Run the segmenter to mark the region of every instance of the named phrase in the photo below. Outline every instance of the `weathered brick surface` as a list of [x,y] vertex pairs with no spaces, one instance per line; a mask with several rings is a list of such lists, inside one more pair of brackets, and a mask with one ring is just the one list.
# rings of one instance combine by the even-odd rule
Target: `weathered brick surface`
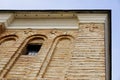
[[0,23],[0,34],[4,32],[5,31],[5,27],[4,23]]
[[72,51],[71,63],[69,67],[67,76],[68,80],[78,80],[78,79],[82,80],[86,79],[84,80],[105,80],[105,58],[104,53],[105,55],[104,50],[104,24],[80,24],[80,28],[79,33],[75,41],[75,43],[74,48],[75,46],[73,53]]
[[[35,80],[105,80],[105,56],[104,37],[104,24],[96,24],[90,23],[92,24],[80,24],[79,29],[77,30],[34,30],[30,29],[22,30],[6,30],[5,33],[0,35],[0,76],[1,78],[12,79],[18,79],[24,80],[22,79]],[[37,55],[33,56],[26,55],[22,55],[23,51],[24,48],[27,43],[31,37],[29,37],[33,35],[35,35],[32,37],[38,37],[44,38],[44,41],[41,49],[38,53]],[[13,38],[9,38],[7,41],[7,37],[11,37]],[[71,36],[67,36],[70,35],[72,35]]]

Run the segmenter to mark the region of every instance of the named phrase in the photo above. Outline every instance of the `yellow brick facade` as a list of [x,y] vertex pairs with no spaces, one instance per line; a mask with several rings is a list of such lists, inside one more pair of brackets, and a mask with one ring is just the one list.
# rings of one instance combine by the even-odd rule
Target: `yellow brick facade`
[[[17,80],[107,80],[106,77],[106,61],[105,34],[105,23],[101,22],[97,22],[93,23],[93,21],[89,23],[88,22],[79,22],[81,20],[84,21],[87,18],[84,18],[84,20],[82,20],[80,16],[79,15],[78,20],[78,28],[73,29],[69,28],[65,29],[56,28],[50,29],[35,29],[29,28],[17,29],[19,28],[14,29],[10,29],[6,27],[6,22],[5,24],[1,23],[0,26],[0,75],[0,79]],[[42,43],[42,46],[37,55],[24,55],[26,46],[31,43]],[[13,25],[16,24],[15,22]],[[64,12],[63,15],[65,14]]]

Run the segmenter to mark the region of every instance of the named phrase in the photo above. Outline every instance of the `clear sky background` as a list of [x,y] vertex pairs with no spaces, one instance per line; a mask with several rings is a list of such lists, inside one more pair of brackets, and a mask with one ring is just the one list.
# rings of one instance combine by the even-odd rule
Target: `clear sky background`
[[111,9],[112,11],[112,80],[120,80],[120,47],[119,49],[120,45],[120,41],[119,43],[120,39],[120,0],[0,0],[0,9],[3,10],[11,10],[9,9],[14,10],[34,10],[32,9],[37,10],[35,9],[40,10],[48,9],[47,10],[53,9],[51,10],[58,9],[73,9],[86,10],[90,9],[88,10],[99,9]]

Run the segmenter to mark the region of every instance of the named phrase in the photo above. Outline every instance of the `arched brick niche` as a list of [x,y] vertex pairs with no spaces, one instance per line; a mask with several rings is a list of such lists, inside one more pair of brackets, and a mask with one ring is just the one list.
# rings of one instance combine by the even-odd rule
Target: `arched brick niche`
[[73,41],[73,37],[69,35],[62,35],[57,37],[56,37],[52,47],[53,49],[51,53],[50,51],[51,55],[51,60],[50,58],[49,63],[46,67],[46,69],[42,77],[43,78],[49,79],[53,80],[51,79],[60,80],[64,80],[65,76],[67,72],[68,66],[70,62],[71,55],[73,44],[72,46]]
[[[35,35],[28,37],[24,44],[24,47],[21,53],[21,54],[25,55],[35,55],[31,53],[32,54],[29,54],[27,50],[31,51],[35,51],[34,50],[38,52],[38,54],[40,50],[44,43],[44,41],[48,38],[46,36],[42,35]],[[36,47],[37,49],[38,50],[35,49]],[[34,47],[35,47],[35,48],[34,49]]]
[[[37,46],[35,45],[42,45],[43,48],[44,46],[44,41],[48,38],[46,36],[42,35],[33,35],[28,37],[27,37],[21,46],[22,47],[18,50],[17,54],[19,54],[19,55],[15,62],[12,66],[11,68],[5,77],[8,78],[21,78],[26,75],[27,72],[30,72],[30,69],[28,69],[34,61],[35,57],[35,56],[40,53],[39,50],[40,52],[40,48],[37,53],[37,54],[29,54],[28,51],[28,47],[30,49],[35,49],[33,48]],[[30,45],[30,48],[29,47]]]
[[5,51],[6,53],[6,50],[14,46],[15,43],[18,38],[16,35],[6,35],[8,36],[4,36],[0,38],[0,45],[1,49],[5,49],[0,51],[1,52]]
[[47,38],[47,36],[40,34],[33,34],[35,35],[31,35],[26,38],[25,42],[27,42],[27,43],[31,41],[39,38],[40,39],[46,40]]
[[4,36],[0,37],[0,54],[2,58],[2,55],[7,55],[4,53],[7,53],[9,49],[14,47],[15,44],[18,39],[19,38],[15,35],[6,35],[8,36]]
[[3,76],[5,71],[7,72],[6,68],[9,63],[9,61],[10,61],[12,56],[14,53],[14,51],[8,51],[13,49],[15,44],[17,41],[18,37],[15,35],[7,35],[5,36],[0,37],[0,59],[1,63],[5,63],[3,64],[1,64],[1,69],[3,70],[0,70],[0,76],[2,77]]
[[1,44],[11,41],[9,42],[13,41],[17,41],[16,40],[18,37],[15,35],[6,35],[8,36],[4,36],[0,38],[0,44]]

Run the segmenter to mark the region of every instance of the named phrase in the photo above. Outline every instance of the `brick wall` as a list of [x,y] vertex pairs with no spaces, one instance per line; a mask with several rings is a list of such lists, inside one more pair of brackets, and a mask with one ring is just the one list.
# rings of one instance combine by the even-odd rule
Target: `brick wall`
[[[35,30],[30,29],[20,30],[6,30],[5,33],[0,35],[0,76],[1,78],[12,79],[29,79],[34,80],[32,79],[47,80],[105,80],[105,57],[104,36],[104,24],[92,24],[94,23],[89,24],[85,23],[87,24],[80,24],[78,30]],[[44,39],[43,45],[42,46],[40,50],[36,56],[24,55],[22,55],[24,47],[30,42],[28,41],[37,38],[35,37]]]
[[68,80],[79,80],[77,79],[84,80],[105,80],[105,55],[104,51],[105,53],[104,42],[104,24],[80,24],[80,27],[79,32],[75,41],[75,45],[74,43],[75,48],[73,50],[72,54],[71,63],[69,67],[67,76]]

